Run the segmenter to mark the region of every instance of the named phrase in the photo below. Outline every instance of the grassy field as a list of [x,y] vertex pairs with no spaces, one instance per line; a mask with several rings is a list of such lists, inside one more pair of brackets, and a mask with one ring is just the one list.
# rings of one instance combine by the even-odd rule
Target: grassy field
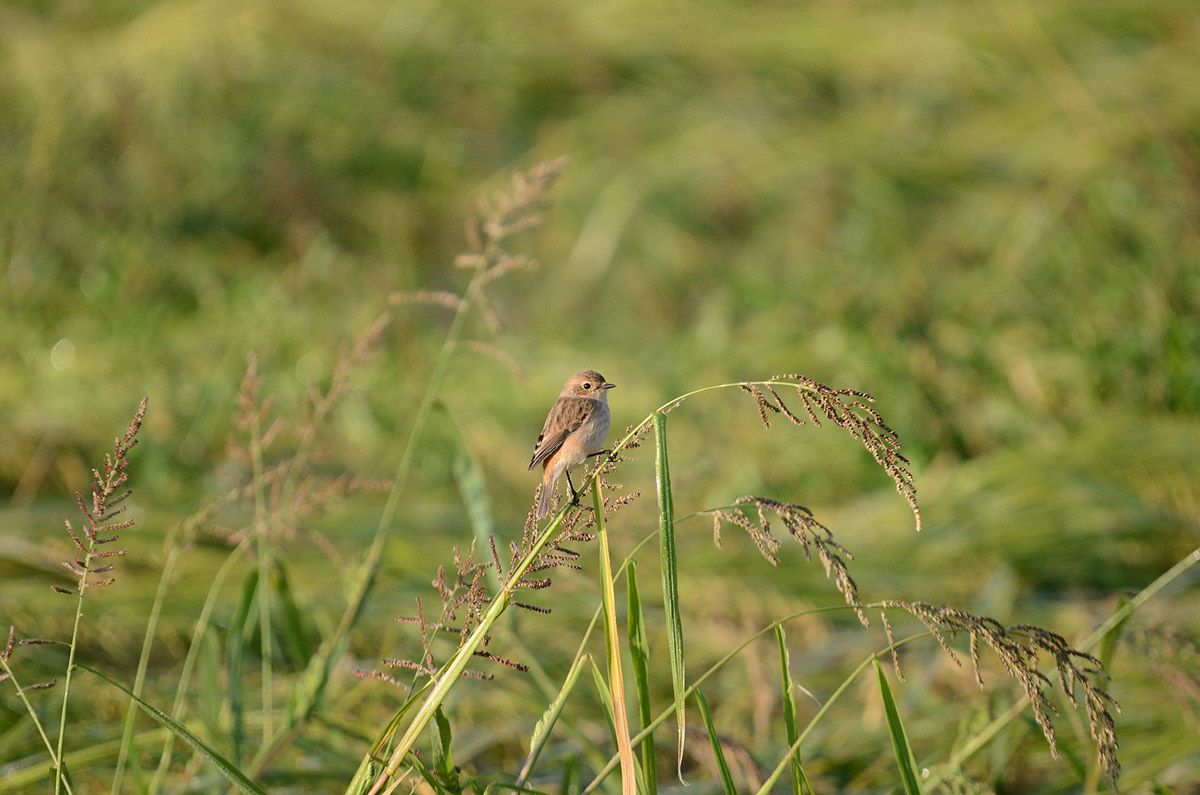
[[[51,690],[0,689],[0,792],[44,791],[62,752],[75,792],[224,792],[219,766],[140,711],[126,732],[129,697],[68,661],[90,666],[178,719],[198,740],[269,792],[343,792],[406,694],[359,671],[414,673],[383,660],[425,662],[420,626],[394,621],[440,608],[436,572],[453,579],[455,547],[525,551],[536,477],[525,470],[535,436],[563,380],[582,367],[609,378],[614,442],[675,396],[718,384],[800,374],[830,387],[863,390],[899,436],[915,477],[923,528],[864,445],[830,422],[796,428],[778,413],[764,429],[754,398],[735,387],[692,396],[666,419],[678,560],[679,624],[661,582],[654,436],[605,474],[608,496],[641,496],[606,518],[632,735],[640,730],[640,690],[656,714],[674,704],[668,635],[678,625],[686,644],[686,683],[767,628],[701,686],[737,792],[755,792],[786,755],[785,701],[772,622],[784,621],[798,722],[800,757],[813,792],[903,792],[877,679],[867,670],[839,690],[859,665],[889,644],[877,606],[864,629],[816,556],[791,541],[766,561],[752,537],[728,521],[714,546],[711,514],[747,494],[807,505],[854,559],[846,559],[863,605],[886,600],[954,607],[1008,626],[1035,624],[1104,659],[1115,711],[1122,791],[1200,793],[1200,10],[1192,2],[859,3],[35,2],[0,7],[0,628],[65,645],[14,646],[4,657],[19,687],[57,678]],[[1111,789],[1087,723],[1050,665],[1059,759],[1054,759],[1021,687],[986,648],[973,675],[966,629],[950,640],[960,668],[931,637],[904,643],[903,682],[887,674],[924,791],[1078,793]],[[422,778],[422,792],[515,787],[537,725],[575,663],[589,653],[611,689],[600,611],[605,575],[599,542],[571,541],[580,569],[553,571],[553,587],[519,595],[551,615],[510,609],[491,624],[489,651],[529,670],[473,662],[491,681],[460,679],[443,706],[454,764]],[[75,493],[147,396],[111,585],[78,598],[78,577],[59,564],[78,553],[62,525],[81,526]],[[622,791],[619,773],[594,781],[616,752],[609,702],[584,668],[524,785],[543,792]],[[726,791],[697,702],[689,700],[683,768],[688,793]],[[650,667],[642,673],[624,630],[638,615],[621,563],[636,559]],[[676,792],[676,718],[657,729],[657,789]],[[928,632],[903,608],[887,613],[896,640]],[[541,224],[508,234],[502,196]],[[541,164],[567,158],[553,183],[516,185]],[[432,727],[419,735],[421,763],[446,762]],[[1133,598],[1128,618],[1100,641],[1094,632]],[[454,639],[435,641],[437,664],[454,658]]]

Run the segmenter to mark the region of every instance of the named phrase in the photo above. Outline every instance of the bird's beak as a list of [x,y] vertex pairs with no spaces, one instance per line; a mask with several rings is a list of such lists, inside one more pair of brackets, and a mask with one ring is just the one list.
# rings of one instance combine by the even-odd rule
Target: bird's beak
[[603,384],[602,389],[607,390],[615,387],[617,385],[610,383],[605,382],[607,383]]

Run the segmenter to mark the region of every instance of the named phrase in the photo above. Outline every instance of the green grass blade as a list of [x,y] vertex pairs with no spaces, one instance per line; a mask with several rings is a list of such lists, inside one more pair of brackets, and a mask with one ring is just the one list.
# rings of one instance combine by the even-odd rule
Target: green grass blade
[[[221,713],[227,689],[222,682],[222,673],[220,641],[218,632],[211,626],[206,628],[201,638],[196,659],[198,695],[197,701],[198,717],[211,738],[228,739],[228,729],[222,726]],[[232,751],[232,746],[225,742],[223,750]]]
[[434,714],[434,722],[436,729],[433,739],[433,767],[432,771],[440,785],[454,791],[461,791],[461,785],[454,767],[452,751],[452,730],[443,710],[439,707]]
[[907,795],[920,795],[921,791],[914,758],[889,685],[883,670],[877,658],[872,659],[877,676],[881,697],[897,763]]
[[201,741],[185,727],[172,719],[168,715],[136,696],[133,692],[104,674],[84,664],[76,664],[76,668],[92,673],[130,697],[140,708],[183,741],[211,762],[239,791],[253,795],[265,795],[265,792],[252,781],[234,764]]
[[685,710],[685,677],[682,623],[679,606],[678,574],[674,528],[674,511],[667,452],[666,419],[662,411],[656,411],[653,416],[656,447],[656,462],[655,466],[659,516],[661,568],[669,655],[677,725],[677,774],[681,781],[686,729]]
[[[250,545],[251,539],[248,535],[229,552],[214,573],[202,606],[193,628],[193,634],[179,674],[179,681],[170,715],[176,721],[183,721],[188,704],[188,684],[191,680],[198,653],[202,646],[201,639],[206,632],[213,631],[218,622],[213,616],[219,596],[226,580],[245,556]],[[163,791],[172,756],[175,737],[171,732],[163,732],[165,738],[158,765],[148,788],[151,793]]]
[[[787,740],[789,748],[795,746],[799,739],[799,733],[795,705],[795,690],[790,671],[790,657],[786,644],[785,634],[782,624],[776,624],[775,631],[780,655],[782,696]],[[798,749],[792,752],[790,768],[793,791],[797,795],[804,795],[813,791],[803,770]]]
[[285,725],[271,738],[270,742],[259,749],[248,768],[252,775],[258,775],[266,761],[276,753],[280,745],[290,742],[292,730],[307,717],[325,685],[325,680],[319,681],[315,687],[307,679],[313,672],[324,673],[324,667],[313,668],[314,650],[305,630],[300,611],[293,596],[288,577],[281,561],[276,560],[272,570],[272,586],[278,600],[282,620],[275,624],[283,634],[284,647],[293,664],[304,668],[305,674],[298,679],[298,685],[291,689],[288,699]]
[[412,768],[425,782],[426,788],[416,788],[416,791],[427,791],[439,795],[443,795],[446,791],[440,787],[438,778],[435,773],[424,761],[420,756],[414,754],[410,756]]
[[[1106,672],[1111,675],[1114,655],[1117,644],[1125,626],[1129,622],[1130,614],[1126,613],[1121,619],[1105,632],[1102,638],[1098,656]],[[1123,594],[1119,598],[1117,609],[1119,611],[1131,602],[1130,596]]]
[[345,791],[345,795],[366,795],[379,773],[384,767],[383,763],[376,760],[369,756],[365,756],[360,762],[359,766]]
[[575,793],[579,792],[579,784],[580,774],[579,765],[577,757],[571,756],[564,763],[559,792],[564,793]]
[[244,580],[241,595],[232,620],[226,632],[226,658],[229,675],[228,680],[227,696],[232,723],[231,732],[234,759],[240,763],[243,759],[246,739],[244,692],[242,686],[248,645],[254,631],[253,610],[259,575],[258,569],[251,569]]
[[[636,562],[630,561],[626,568],[628,603],[627,607],[628,619],[627,633],[639,711],[640,727],[645,730],[653,720],[649,692],[649,650],[645,632],[644,620],[636,574]],[[653,732],[646,735],[641,744],[641,758],[643,774],[643,790],[649,795],[657,795],[657,775]]]
[[725,795],[737,795],[727,763],[706,701],[700,689],[696,689],[694,693],[699,710],[709,736],[714,756],[716,760],[724,789]]
[[535,726],[530,741],[530,751],[516,781],[516,786],[522,786],[532,771],[534,766],[565,706],[567,700],[577,682],[585,662],[592,662],[590,655],[583,655],[575,660],[564,681],[562,686]]
[[313,651],[303,624],[300,611],[294,598],[286,571],[281,560],[276,560],[273,572],[272,585],[278,599],[283,621],[280,627],[287,652],[291,656],[293,664],[299,668],[307,666],[312,657]]
[[592,674],[593,682],[610,731],[610,736],[615,746],[616,743],[616,733],[612,710],[612,694],[596,662],[589,657],[589,668]]
[[[349,637],[346,633],[335,632],[332,636],[324,638],[316,650],[309,658],[305,670],[292,690],[289,700],[288,708],[289,712],[287,731],[309,717],[316,707],[333,672],[333,662],[340,658],[349,644]],[[368,579],[371,575],[369,568],[365,565],[358,568],[355,577]],[[355,588],[360,587],[356,584],[350,587]]]
[[[620,746],[617,724],[614,712],[615,699],[599,667],[592,658],[588,657],[589,666],[595,687],[610,730],[610,737],[614,745]],[[628,761],[621,760],[622,790],[623,794],[636,792],[636,784],[638,780],[639,773],[636,761],[630,752]]]

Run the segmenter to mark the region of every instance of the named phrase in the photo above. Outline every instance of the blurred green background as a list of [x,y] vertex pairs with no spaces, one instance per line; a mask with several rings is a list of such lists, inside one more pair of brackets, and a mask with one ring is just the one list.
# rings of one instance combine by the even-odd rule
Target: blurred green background
[[[466,334],[511,356],[511,364],[464,348],[455,355],[443,400],[484,471],[500,534],[517,534],[536,482],[525,468],[536,431],[565,376],[587,366],[613,380],[614,433],[675,395],[705,385],[792,372],[872,393],[913,460],[927,528],[917,537],[903,501],[861,447],[834,428],[761,427],[752,400],[730,391],[696,399],[670,417],[680,514],[755,492],[810,505],[852,552],[862,597],[950,602],[1010,621],[1038,621],[1075,640],[1200,543],[1200,8],[1190,1],[903,3],[378,2],[374,0],[15,2],[0,6],[0,479],[4,608],[25,634],[47,634],[67,620],[42,598],[67,545],[59,523],[144,394],[151,406],[132,472],[137,519],[125,574],[108,594],[112,666],[135,654],[165,529],[229,487],[235,398],[248,353],[256,354],[279,412],[299,414],[306,384],[328,380],[339,353],[383,311],[393,290],[461,290],[466,274],[452,266],[477,199],[541,160],[570,157],[543,228],[520,243],[542,268],[513,274],[490,287],[502,328],[475,320]],[[1200,669],[1194,651],[1200,604],[1193,577],[1139,613],[1113,673],[1129,789],[1186,785],[1200,777]],[[381,349],[323,431],[329,466],[387,479],[392,475],[450,315],[439,307],[398,307]],[[726,628],[841,599],[795,549],[773,570],[729,530],[719,552],[701,519],[685,526],[683,592],[699,649]],[[450,548],[470,538],[452,477],[453,433],[429,433],[367,622],[404,613]],[[905,692],[919,762],[995,697],[934,657]],[[873,756],[882,726],[854,709],[812,752],[827,786],[853,788],[890,770]],[[1019,766],[1000,753],[973,773],[1007,791],[1066,791],[1075,773],[1027,739]],[[881,639],[819,627],[820,652],[792,652],[798,681],[815,690],[838,679],[838,654],[877,647]],[[318,524],[347,557],[369,539],[382,500],[367,496]],[[754,709],[736,681],[711,697],[722,726],[770,759]],[[185,638],[206,587],[204,549],[168,612]],[[652,500],[644,497],[616,528],[625,551],[653,528]],[[560,620],[593,609],[589,581],[565,577]],[[651,456],[645,449],[623,481],[652,495]],[[324,556],[301,543],[288,552],[296,569],[320,571]],[[312,579],[315,614],[341,585]]]

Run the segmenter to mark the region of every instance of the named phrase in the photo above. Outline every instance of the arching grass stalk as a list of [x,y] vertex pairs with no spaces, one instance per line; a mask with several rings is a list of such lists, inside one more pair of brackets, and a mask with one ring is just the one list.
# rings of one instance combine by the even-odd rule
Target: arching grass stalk
[[[895,643],[885,614],[883,618],[890,645],[860,663],[789,746],[789,751],[760,792],[769,792],[817,721],[873,659],[919,637],[932,637],[957,664],[961,664],[946,639],[961,634],[970,636],[970,660],[982,688],[978,665],[979,648],[987,647],[1001,659],[1007,672],[1022,686],[1028,697],[1022,707],[1030,706],[1055,758],[1058,754],[1047,691],[1052,681],[1037,670],[1043,656],[1053,656],[1061,689],[1072,698],[1080,690],[1100,759],[1115,787],[1120,768],[1116,755],[1117,744],[1111,710],[1120,708],[1094,680],[1105,678],[1101,660],[1069,645],[1059,634],[1031,625],[1004,626],[992,619],[952,608],[893,600],[878,603],[879,608],[904,610],[927,626],[928,633]],[[783,414],[796,425],[805,423],[780,398],[775,388],[783,384],[796,387],[811,421],[820,425],[819,413],[859,439],[893,480],[899,492],[907,498],[921,529],[914,487],[907,460],[898,454],[899,442],[880,416],[862,401],[871,401],[868,395],[850,390],[834,390],[797,375],[786,375],[764,381],[720,385],[695,391],[670,402],[634,429],[635,434],[652,420],[660,431],[658,442],[663,445],[661,416],[683,400],[702,391],[735,386],[753,395],[763,422],[769,426],[769,413]],[[734,501],[735,510],[713,510],[715,532],[724,521],[739,526],[752,536],[764,556],[775,563],[778,543],[769,532],[766,512],[775,512],[808,555],[812,544],[829,577],[833,578],[865,628],[867,621],[841,554],[850,555],[804,507],[760,497],[741,497]],[[631,741],[636,745],[670,714],[679,715],[681,701],[695,692],[704,679],[745,647],[744,643],[682,692],[677,688],[675,703]],[[583,792],[593,791],[615,765],[615,756]],[[670,507],[660,496],[660,513]],[[760,636],[780,622],[775,622],[750,639]]]

